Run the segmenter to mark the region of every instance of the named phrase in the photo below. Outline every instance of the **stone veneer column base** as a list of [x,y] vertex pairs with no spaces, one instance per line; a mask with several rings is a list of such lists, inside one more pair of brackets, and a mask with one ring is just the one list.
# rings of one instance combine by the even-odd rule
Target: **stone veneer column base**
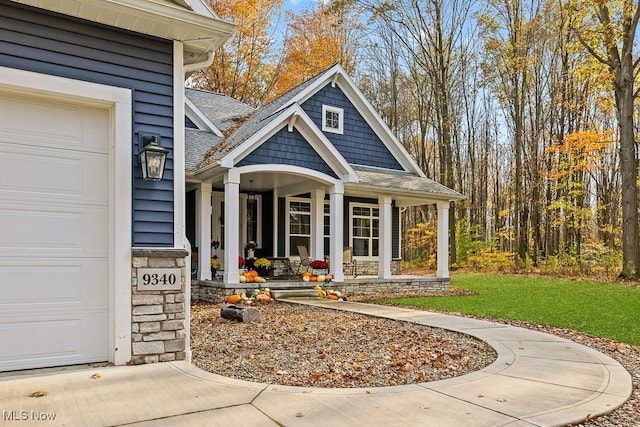
[[[139,364],[153,363],[186,359],[187,341],[187,326],[186,287],[190,280],[190,275],[186,270],[185,257],[189,255],[188,251],[184,249],[172,249],[132,248],[132,255],[132,354],[132,364]],[[166,290],[138,291],[137,286],[138,268],[180,268],[180,290]]]

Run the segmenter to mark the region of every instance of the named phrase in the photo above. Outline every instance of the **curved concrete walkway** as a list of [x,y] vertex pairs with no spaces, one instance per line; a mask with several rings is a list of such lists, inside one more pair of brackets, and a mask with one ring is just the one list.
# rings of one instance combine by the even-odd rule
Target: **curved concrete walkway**
[[[321,389],[268,385],[235,380],[202,371],[183,361],[137,366],[95,368],[0,378],[0,408],[4,423],[18,418],[36,425],[95,426],[132,425],[139,426],[368,426],[561,426],[610,412],[625,402],[632,392],[631,376],[618,362],[596,351],[568,340],[530,330],[484,321],[414,310],[357,303],[320,300],[297,300],[292,302],[362,313],[459,331],[486,341],[497,350],[498,357],[495,363],[480,371],[447,380],[395,387],[360,389]],[[47,391],[44,397],[28,397],[34,391]],[[49,421],[37,420],[48,416]],[[91,378],[97,372],[100,378]]]

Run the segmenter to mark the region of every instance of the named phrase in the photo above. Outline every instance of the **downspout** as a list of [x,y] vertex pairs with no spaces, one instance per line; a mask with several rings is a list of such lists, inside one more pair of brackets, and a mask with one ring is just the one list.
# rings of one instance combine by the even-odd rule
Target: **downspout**
[[194,72],[208,67],[212,64],[214,57],[214,51],[208,51],[207,54],[206,59],[203,61],[195,63],[185,64],[183,70],[186,78],[187,77]]

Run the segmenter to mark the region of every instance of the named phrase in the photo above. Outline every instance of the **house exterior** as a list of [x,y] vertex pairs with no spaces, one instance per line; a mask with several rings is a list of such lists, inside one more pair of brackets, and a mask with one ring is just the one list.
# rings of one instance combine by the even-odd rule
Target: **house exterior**
[[290,260],[295,266],[300,260],[298,246],[306,248],[312,259],[328,259],[334,282],[344,283],[343,250],[349,248],[358,265],[359,273],[385,280],[401,271],[400,214],[408,206],[436,204],[438,212],[438,278],[448,279],[448,210],[451,201],[463,199],[462,195],[427,178],[359,90],[341,66],[335,65],[256,111],[222,95],[187,89],[186,145],[187,235],[198,250],[198,279],[211,280],[210,256],[218,256],[224,267],[223,283],[225,288],[239,288],[238,257],[246,257],[246,244],[251,241],[256,243],[256,256]]
[[[184,148],[184,76],[211,63],[214,52],[232,33],[234,26],[217,18],[203,0],[18,0],[0,2],[0,210],[0,342],[0,371],[94,362],[145,363],[188,358],[189,273],[185,264],[189,253],[184,231],[185,161]],[[169,153],[162,181],[144,181],[138,159],[143,135],[152,135]]]

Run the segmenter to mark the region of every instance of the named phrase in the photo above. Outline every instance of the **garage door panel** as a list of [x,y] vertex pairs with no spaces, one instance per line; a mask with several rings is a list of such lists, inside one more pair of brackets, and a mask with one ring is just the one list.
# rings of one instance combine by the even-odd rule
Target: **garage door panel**
[[78,256],[108,256],[108,246],[104,244],[108,241],[108,210],[102,207],[71,207],[64,209],[43,205],[35,205],[29,206],[25,204],[20,207],[0,206],[0,233],[3,237],[0,243],[0,253],[14,254],[18,253],[36,256],[58,256],[62,253]]
[[108,172],[108,156],[103,154],[91,154],[47,149],[11,144],[0,142],[0,152],[4,153],[0,159],[0,198],[11,198],[15,201],[16,197],[28,200],[35,198],[45,200],[63,198],[67,200],[85,203],[104,203],[108,202],[109,192],[108,184],[103,178]]
[[104,136],[109,134],[109,113],[106,109],[89,108],[42,98],[21,96],[19,97],[7,94],[0,94],[0,134],[11,136],[16,143],[61,149],[92,151],[107,153],[109,148],[102,143]]
[[108,360],[110,271],[110,165],[111,111],[107,108],[82,105],[25,92],[18,96],[0,91],[0,344],[0,356],[0,371]]
[[[25,312],[27,310],[41,308],[45,306],[62,307],[73,309],[80,305],[84,307],[94,306],[103,309],[108,309],[109,293],[108,288],[104,286],[91,286],[91,284],[100,284],[103,278],[108,276],[108,262],[101,260],[80,259],[75,264],[68,260],[36,260],[31,264],[6,260],[0,264],[0,291],[3,297],[0,301],[0,307],[5,311]],[[89,284],[85,288],[82,284]]]
[[[0,354],[0,371],[49,366],[74,364],[106,360],[108,343],[107,335],[94,333],[101,325],[108,321],[108,313],[86,313],[71,314],[49,313],[44,311],[41,318],[18,317],[8,322],[0,322],[0,341],[6,343],[10,343]],[[57,317],[56,321],[46,320],[52,317]],[[96,349],[106,349],[103,351],[96,351]]]

